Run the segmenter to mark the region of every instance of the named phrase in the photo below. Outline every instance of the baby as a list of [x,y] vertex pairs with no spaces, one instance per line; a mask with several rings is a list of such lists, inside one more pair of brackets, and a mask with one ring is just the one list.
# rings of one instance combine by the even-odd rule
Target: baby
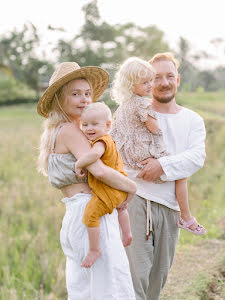
[[[132,236],[130,227],[129,216],[126,208],[133,195],[131,194],[127,195],[127,193],[114,189],[101,182],[92,175],[93,174],[88,173],[88,182],[92,192],[93,196],[86,206],[83,218],[83,222],[87,227],[89,242],[89,251],[81,265],[83,267],[90,268],[101,254],[100,245],[100,230],[99,226],[101,216],[113,212],[114,208],[118,208],[118,217],[122,233],[122,239],[124,247],[129,246],[132,240]],[[98,102],[90,104],[86,107],[81,117],[82,125],[82,130],[90,142],[92,146],[91,150],[78,159],[75,165],[75,171],[78,176],[84,176],[85,174],[84,168],[99,159],[105,164],[127,176],[123,169],[123,162],[115,143],[108,133],[111,128],[111,121],[112,117],[110,109],[103,103]]]

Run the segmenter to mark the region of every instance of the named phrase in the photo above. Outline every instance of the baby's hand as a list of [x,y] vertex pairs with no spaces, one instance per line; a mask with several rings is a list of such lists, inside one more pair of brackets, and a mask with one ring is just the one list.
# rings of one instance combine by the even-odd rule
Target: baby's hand
[[126,209],[128,205],[127,201],[125,201],[121,203],[117,208],[123,210],[125,210]]
[[78,177],[82,177],[81,178],[86,176],[86,173],[82,168],[78,167],[75,165],[75,172]]

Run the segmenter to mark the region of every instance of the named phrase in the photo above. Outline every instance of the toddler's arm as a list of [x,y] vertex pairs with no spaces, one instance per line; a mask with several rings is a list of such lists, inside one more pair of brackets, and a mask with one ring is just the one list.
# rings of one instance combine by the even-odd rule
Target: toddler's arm
[[145,124],[147,128],[152,134],[156,134],[159,128],[158,124],[158,120],[154,118],[149,115],[148,114],[148,118],[146,122],[145,123]]
[[77,175],[82,177],[83,176],[85,175],[84,171],[82,169],[95,162],[99,159],[101,158],[105,151],[105,149],[106,147],[104,142],[100,141],[97,141],[90,150],[85,152],[77,161],[75,164],[75,171]]

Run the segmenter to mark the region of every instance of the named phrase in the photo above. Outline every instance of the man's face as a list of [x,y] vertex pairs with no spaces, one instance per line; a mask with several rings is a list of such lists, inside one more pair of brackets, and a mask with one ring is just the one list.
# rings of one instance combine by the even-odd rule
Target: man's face
[[163,60],[154,63],[152,65],[155,70],[156,74],[154,80],[153,79],[152,95],[154,99],[161,103],[167,103],[173,100],[174,99],[177,92],[177,89],[179,85],[179,76],[175,66],[172,61],[168,60]]

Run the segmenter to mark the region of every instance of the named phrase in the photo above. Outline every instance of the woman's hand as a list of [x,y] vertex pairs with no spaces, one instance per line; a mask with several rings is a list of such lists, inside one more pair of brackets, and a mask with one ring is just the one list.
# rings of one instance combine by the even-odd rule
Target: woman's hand
[[121,209],[123,210],[126,209],[129,203],[132,199],[135,194],[131,193],[128,193],[127,199],[123,202],[116,208]]
[[126,209],[128,205],[127,201],[125,201],[121,203],[117,208],[118,209],[125,210]]
[[129,205],[129,203],[132,199],[134,197],[135,193],[128,193],[128,194],[127,198],[125,202],[127,202]]

